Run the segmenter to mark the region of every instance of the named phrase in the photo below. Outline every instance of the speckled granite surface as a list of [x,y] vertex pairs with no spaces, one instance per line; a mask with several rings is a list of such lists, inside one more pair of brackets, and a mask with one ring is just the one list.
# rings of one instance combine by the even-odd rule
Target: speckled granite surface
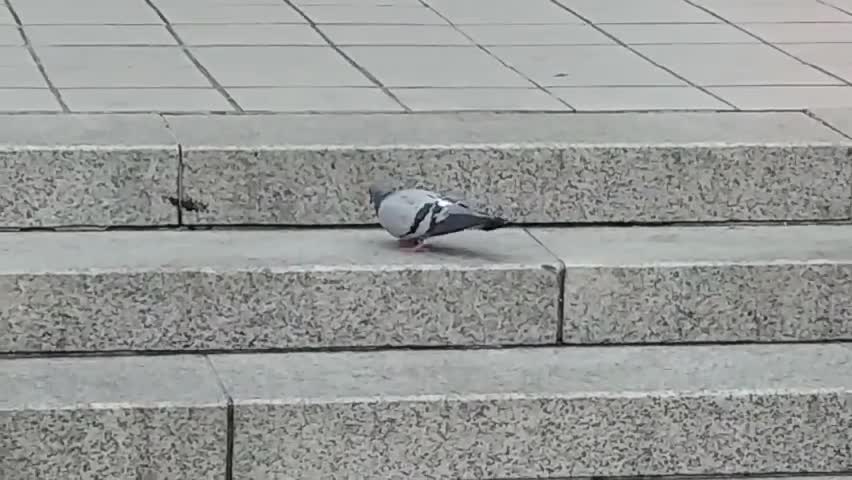
[[391,235],[379,230],[305,231],[124,232],[0,234],[0,256],[11,259],[0,266],[0,351],[52,351],[241,349],[405,345],[478,345],[555,343],[558,332],[559,262],[523,230],[507,229],[491,233],[470,232],[434,240],[432,250],[424,255],[400,251]]
[[529,478],[726,473],[819,472],[843,471],[852,467],[849,432],[852,427],[852,347],[836,345],[782,346],[572,348],[494,351],[444,351],[269,355],[232,355],[213,358],[213,363],[235,401],[234,476],[248,479],[299,478]]
[[0,478],[7,480],[78,480],[113,479],[118,480],[225,479],[227,425],[225,396],[205,358],[184,356],[163,358],[143,357],[27,359],[0,359],[0,432]]
[[568,343],[606,343],[732,341],[838,340],[852,337],[852,226],[810,225],[806,226],[738,227],[657,227],[558,229],[534,229],[530,232],[565,263],[563,340]]
[[138,226],[153,225],[174,225],[178,223],[178,211],[168,198],[177,199],[179,162],[178,145],[161,118],[155,115],[0,115],[0,177],[8,188],[0,188],[0,227]]

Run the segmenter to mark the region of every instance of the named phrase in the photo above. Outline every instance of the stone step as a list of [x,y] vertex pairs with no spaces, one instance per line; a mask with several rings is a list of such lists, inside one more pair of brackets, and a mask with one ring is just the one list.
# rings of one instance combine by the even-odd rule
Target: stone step
[[[851,140],[802,112],[662,112],[591,114],[540,113],[518,114],[481,113],[411,114],[152,115],[140,114],[0,115],[0,176],[16,188],[0,190],[0,228],[197,224],[245,224],[350,225],[376,222],[367,197],[368,184],[383,178],[398,180],[401,186],[417,186],[467,194],[469,199],[517,222],[656,222],[730,220],[833,220],[850,218],[852,183]],[[834,123],[842,126],[846,112],[829,115]]]
[[846,344],[800,344],[788,345],[556,347],[492,350],[328,352],[194,356],[0,359],[0,415],[0,474],[4,480],[57,480],[72,472],[97,472],[98,479],[224,478],[229,466],[234,480],[312,479],[323,478],[490,479],[569,478],[598,476],[838,473],[852,470],[852,346]]
[[399,346],[474,346],[568,344],[814,340],[852,339],[852,226],[690,227],[507,229],[490,232],[469,232],[433,239],[429,253],[400,252],[392,238],[381,230],[257,230],[97,232],[19,232],[0,235],[0,352],[195,351],[292,349]]

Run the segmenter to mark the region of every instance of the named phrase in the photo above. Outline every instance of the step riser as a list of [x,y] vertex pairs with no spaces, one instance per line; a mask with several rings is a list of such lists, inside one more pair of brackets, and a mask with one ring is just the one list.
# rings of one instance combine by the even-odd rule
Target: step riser
[[[60,478],[60,472],[96,471],[110,478],[224,478],[228,432],[233,435],[233,479],[400,478],[454,480],[460,478],[509,479],[691,474],[828,473],[852,469],[849,433],[852,429],[852,386],[848,372],[852,349],[842,345],[520,349],[508,351],[400,352],[186,356],[6,360],[0,363],[0,382],[11,387],[0,400],[1,470],[4,479]],[[225,397],[233,400],[233,424],[229,429]]]
[[419,186],[463,194],[516,222],[653,222],[743,220],[832,220],[849,218],[852,207],[852,142],[801,113],[659,114],[590,115],[353,115],[324,118],[327,124],[313,125],[314,119],[297,115],[230,117],[129,115],[0,116],[0,177],[14,180],[15,189],[0,193],[0,228],[92,226],[173,225],[178,222],[177,202],[182,191],[183,224],[274,224],[325,225],[375,223],[366,192],[370,183],[382,178],[398,179],[401,186]]
[[852,338],[852,299],[847,291],[852,275],[852,227],[805,227],[626,229],[506,229],[488,233],[470,232],[434,240],[432,253],[401,253],[384,231],[323,231],[42,233],[0,235],[0,254],[8,260],[0,268],[0,352],[304,349],[338,347],[542,345],[561,341],[571,344],[731,341],[835,340]]

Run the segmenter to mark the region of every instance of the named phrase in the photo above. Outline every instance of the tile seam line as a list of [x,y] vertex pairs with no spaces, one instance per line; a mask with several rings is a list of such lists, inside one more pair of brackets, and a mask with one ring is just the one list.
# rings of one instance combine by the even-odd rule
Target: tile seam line
[[555,340],[556,346],[564,344],[564,311],[565,285],[567,274],[567,267],[565,262],[537,236],[534,233],[532,228],[526,227],[522,229],[529,237],[552,256],[558,264],[559,268],[557,272],[557,322]]
[[233,480],[234,438],[235,431],[234,418],[234,400],[219,372],[216,368],[210,354],[204,353],[203,357],[215,379],[226,401],[226,439],[225,464],[224,480]]
[[294,4],[292,0],[281,0],[282,3],[288,6],[303,18],[307,23],[327,44],[332,49],[351,66],[355,69],[376,87],[380,88],[382,92],[400,106],[404,112],[411,113],[412,109],[404,103],[386,86],[374,75],[366,68],[362,66],[346,53],[340,46],[333,42],[329,36],[319,28],[318,24],[312,19],[299,7]]
[[5,5],[13,18],[19,34],[24,41],[24,45],[27,50],[50,91],[58,103],[62,113],[71,113],[70,109],[64,100],[58,88],[49,77],[45,68],[33,45],[30,41],[29,37],[25,31],[24,26],[17,12],[12,5],[10,0],[4,0],[0,5]]
[[666,72],[690,86],[726,105],[735,111],[740,111],[739,107],[712,92],[705,87],[697,84],[685,77],[677,73],[673,70],[658,63],[626,43],[617,37],[578,13],[573,9],[561,3],[557,0],[550,0],[550,2],[559,8],[575,16],[583,21],[587,24],[619,45],[650,64]]
[[161,10],[154,4],[152,0],[143,0],[155,13],[161,20],[165,28],[177,43],[179,47],[187,58],[209,83],[226,101],[236,112],[241,113],[245,111],[216,79],[210,72],[192,53]]
[[477,41],[466,32],[461,29],[447,17],[425,1],[427,0],[419,0],[419,3],[442,19],[457,32],[469,40],[473,45],[509,70],[518,75],[559,103],[567,107],[572,111],[576,111],[575,107],[555,94],[533,79],[516,68],[508,62],[500,58],[492,52],[485,46]]
[[773,49],[794,60],[821,73],[837,80],[847,86],[852,86],[852,82],[821,67],[806,61],[781,48],[773,43],[768,41],[738,24],[731,21],[707,7],[695,3],[694,0],[682,0],[683,2],[708,14],[720,20],[726,24],[754,38],[764,45],[768,46]]

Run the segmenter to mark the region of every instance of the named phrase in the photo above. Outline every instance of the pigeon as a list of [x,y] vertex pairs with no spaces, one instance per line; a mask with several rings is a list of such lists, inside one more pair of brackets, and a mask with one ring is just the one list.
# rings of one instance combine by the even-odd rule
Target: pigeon
[[413,248],[413,251],[421,251],[427,247],[424,242],[428,238],[440,236],[465,230],[475,230],[491,231],[507,225],[508,220],[488,215],[473,209],[462,200],[423,189],[404,189],[395,191],[381,184],[375,184],[369,188],[371,202],[376,212],[380,225],[393,236],[399,239],[400,248]]

